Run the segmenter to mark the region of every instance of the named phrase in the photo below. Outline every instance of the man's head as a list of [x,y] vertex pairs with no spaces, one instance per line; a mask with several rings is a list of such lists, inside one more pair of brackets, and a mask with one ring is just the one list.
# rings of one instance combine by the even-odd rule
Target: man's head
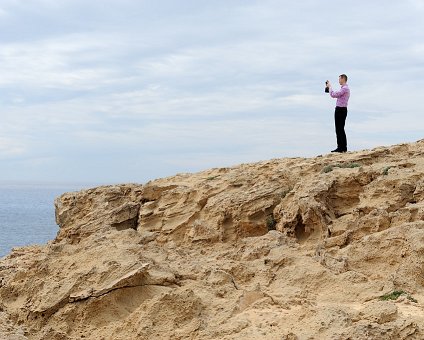
[[339,84],[342,85],[346,84],[347,83],[347,79],[348,79],[346,75],[345,74],[341,74],[339,77]]

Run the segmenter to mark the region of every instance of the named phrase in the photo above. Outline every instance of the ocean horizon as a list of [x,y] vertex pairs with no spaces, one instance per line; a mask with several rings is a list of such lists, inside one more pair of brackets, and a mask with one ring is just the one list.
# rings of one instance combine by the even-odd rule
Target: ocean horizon
[[55,216],[54,199],[66,192],[78,191],[89,188],[101,185],[101,184],[56,183],[25,182],[11,181],[0,181],[0,258],[6,256],[15,247],[19,247],[37,244],[40,245],[45,244],[50,240],[54,239],[59,229],[55,221]]

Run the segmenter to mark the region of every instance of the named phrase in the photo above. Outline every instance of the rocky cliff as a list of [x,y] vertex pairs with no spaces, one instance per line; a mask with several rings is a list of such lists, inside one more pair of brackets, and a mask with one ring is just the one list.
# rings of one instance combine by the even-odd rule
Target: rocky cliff
[[79,192],[67,193],[56,199],[56,221],[60,228],[56,238],[44,246],[17,248],[0,261],[0,339],[331,339],[424,339],[424,140],[414,143],[344,154],[332,154],[309,159],[301,158],[278,159],[228,168],[218,168],[194,174],[181,174],[140,185],[132,184],[100,187]]

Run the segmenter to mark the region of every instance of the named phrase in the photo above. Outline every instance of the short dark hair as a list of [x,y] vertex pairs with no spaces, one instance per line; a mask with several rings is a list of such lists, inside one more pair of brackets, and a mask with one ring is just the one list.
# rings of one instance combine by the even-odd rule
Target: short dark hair
[[346,82],[348,79],[347,75],[346,74],[342,74],[338,77],[344,78],[342,79],[345,79]]

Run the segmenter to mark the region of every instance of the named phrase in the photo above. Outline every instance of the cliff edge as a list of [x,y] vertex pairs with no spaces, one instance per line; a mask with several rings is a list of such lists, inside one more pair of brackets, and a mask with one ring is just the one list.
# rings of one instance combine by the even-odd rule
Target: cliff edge
[[277,159],[227,168],[217,168],[193,174],[182,174],[149,182],[143,185],[133,184],[106,186],[61,195],[55,202],[58,236],[46,245],[16,248],[0,262],[0,339],[280,339],[424,339],[424,139],[417,142],[344,154],[331,154],[314,158],[295,158]]

